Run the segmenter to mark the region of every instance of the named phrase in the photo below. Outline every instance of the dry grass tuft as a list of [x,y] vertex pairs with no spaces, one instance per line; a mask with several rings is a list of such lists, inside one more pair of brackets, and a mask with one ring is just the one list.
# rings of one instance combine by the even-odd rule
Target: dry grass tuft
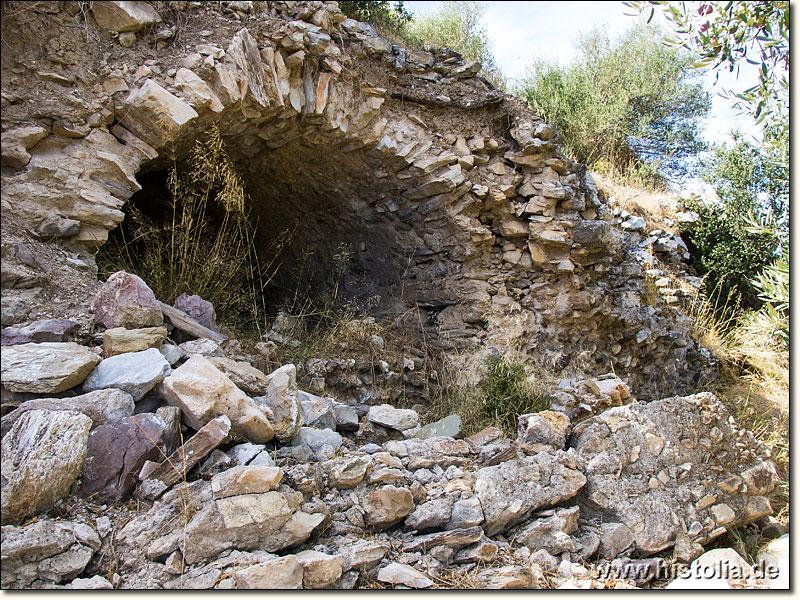
[[622,183],[608,175],[593,171],[591,174],[597,185],[598,191],[602,197],[606,199],[610,208],[615,206],[646,219],[650,225],[666,230],[673,231],[674,227],[667,224],[664,220],[673,217],[680,209],[679,204],[674,194],[664,190],[643,188],[639,186]]

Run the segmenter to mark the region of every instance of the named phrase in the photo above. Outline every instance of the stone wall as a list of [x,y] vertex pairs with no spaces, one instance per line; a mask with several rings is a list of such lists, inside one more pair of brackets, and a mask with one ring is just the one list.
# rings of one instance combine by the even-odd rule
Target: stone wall
[[[370,25],[346,19],[333,2],[143,3],[95,2],[88,13],[77,3],[41,2],[24,14],[4,17],[2,152],[4,264],[3,325],[51,312],[87,312],[78,300],[45,294],[67,276],[93,281],[93,252],[124,219],[124,204],[142,188],[136,177],[184,162],[197,137],[216,124],[245,181],[259,225],[258,242],[263,252],[288,229],[293,235],[281,259],[289,268],[311,250],[317,267],[307,276],[320,287],[342,242],[355,250],[347,287],[380,298],[381,310],[395,314],[417,308],[428,339],[463,352],[494,346],[519,350],[559,371],[569,366],[589,372],[615,371],[628,379],[640,399],[693,390],[708,369],[709,358],[690,336],[690,319],[661,296],[649,293],[646,272],[655,258],[641,249],[650,239],[643,230],[621,227],[599,199],[590,174],[562,154],[560,134],[517,100],[498,91],[480,75],[480,63],[465,61],[451,50],[406,50],[380,37]],[[13,227],[30,233],[26,249],[59,248],[60,273],[48,273],[33,282],[8,274],[20,261]],[[292,268],[280,271],[274,289],[293,289]],[[673,254],[681,248],[655,244],[652,253]]]

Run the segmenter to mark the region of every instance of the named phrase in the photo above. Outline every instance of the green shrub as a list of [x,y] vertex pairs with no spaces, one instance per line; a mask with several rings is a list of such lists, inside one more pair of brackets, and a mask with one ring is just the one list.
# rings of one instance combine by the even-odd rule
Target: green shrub
[[380,1],[340,1],[339,6],[343,13],[351,18],[373,24],[382,35],[388,34],[398,36],[402,36],[407,24],[412,20],[412,16],[404,7],[402,1],[392,3],[385,0]]
[[501,356],[487,358],[485,364],[486,373],[478,385],[478,403],[486,425],[495,425],[512,438],[516,436],[519,415],[550,409],[549,402],[545,393],[531,382],[522,363],[515,359]]
[[[680,49],[664,47],[662,32],[656,27],[640,23],[613,41],[603,29],[593,30],[579,38],[577,59],[567,68],[556,62],[539,59],[534,61],[528,74],[518,87],[517,93],[528,101],[530,106],[564,135],[566,152],[573,158],[591,167],[602,159],[617,174],[637,173],[638,178],[680,177],[686,173],[686,157],[693,156],[704,148],[698,123],[710,110],[710,96],[695,79],[698,74],[690,70],[691,57]],[[650,173],[642,169],[642,165],[650,165]]]
[[[724,299],[731,295],[746,309],[759,309],[762,304],[757,283],[759,274],[775,259],[779,244],[780,228],[786,228],[788,215],[788,165],[773,156],[774,151],[767,146],[758,147],[746,140],[739,134],[735,134],[732,146],[717,146],[710,158],[704,161],[703,178],[714,186],[721,202],[713,204],[687,203],[700,214],[700,219],[685,230],[683,235],[691,254],[691,265],[704,277],[707,294],[712,292]],[[753,215],[769,214],[779,224],[777,228],[753,228]]]

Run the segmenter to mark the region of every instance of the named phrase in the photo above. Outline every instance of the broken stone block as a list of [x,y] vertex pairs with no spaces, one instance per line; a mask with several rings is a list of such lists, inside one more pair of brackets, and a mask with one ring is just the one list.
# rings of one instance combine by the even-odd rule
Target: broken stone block
[[31,410],[22,415],[2,440],[2,525],[17,523],[50,507],[58,500],[68,494],[72,485],[79,476],[86,454],[88,437],[92,422],[90,418],[80,413],[69,411]]
[[331,555],[311,550],[305,550],[295,555],[297,560],[303,566],[303,589],[323,589],[332,585],[342,575],[342,560],[341,556],[335,555]]
[[283,366],[267,376],[269,383],[266,395],[261,397],[256,400],[259,406],[264,406],[272,411],[272,421],[277,439],[283,443],[297,436],[305,422],[305,417],[298,393],[296,382],[296,367],[291,364]]
[[62,319],[47,319],[33,322],[25,326],[13,326],[3,328],[0,332],[1,346],[30,343],[53,342],[68,342],[78,329],[80,325],[73,321]]
[[566,452],[562,451],[551,454],[542,452],[532,456],[521,456],[494,466],[482,468],[475,472],[475,492],[481,503],[485,518],[484,529],[487,535],[493,536],[522,521],[536,509],[553,505],[575,496],[586,482],[586,478],[579,469],[578,456],[571,450]]
[[92,420],[92,426],[97,427],[105,424],[119,421],[132,415],[134,411],[134,401],[131,395],[121,390],[113,389],[92,392],[75,397],[59,399],[55,398],[46,398],[30,400],[22,403],[19,407],[2,417],[2,437],[6,435],[13,425],[22,415],[31,410],[72,411],[76,411],[84,414]]
[[238,571],[234,575],[238,589],[302,589],[304,568],[293,554],[285,557],[276,557]]
[[570,431],[570,421],[563,413],[546,410],[531,414],[520,415],[518,419],[518,443],[521,449],[527,453],[548,452],[563,450]]
[[150,469],[145,477],[140,476],[143,481],[138,492],[143,498],[151,500],[158,498],[170,487],[182,479],[195,465],[209,454],[227,438],[231,428],[230,420],[226,416],[222,415],[211,420],[186,442],[183,447],[179,448],[164,460]]
[[198,430],[212,419],[220,415],[225,415],[230,419],[232,426],[231,433],[235,436],[256,443],[265,443],[274,437],[273,427],[262,410],[207,359],[196,354],[165,378],[159,387],[159,391],[164,400],[182,410],[184,419],[194,428]]
[[237,361],[223,357],[212,357],[208,359],[222,372],[241,390],[246,394],[252,397],[259,396],[266,394],[269,385],[269,381],[266,375],[246,362]]
[[41,519],[23,527],[7,526],[2,527],[2,561],[0,565],[2,576],[2,588],[7,589],[30,588],[33,581],[53,583],[59,583],[71,579],[82,572],[101,545],[101,541],[92,528],[82,523]]
[[[669,398],[648,403],[636,403],[612,408],[582,422],[574,428],[570,442],[585,463],[586,486],[578,498],[584,517],[625,524],[632,534],[639,552],[646,555],[660,551],[673,545],[686,524],[699,523],[692,536],[693,540],[703,544],[724,532],[726,528],[745,524],[771,512],[767,498],[758,493],[775,485],[777,473],[768,457],[768,450],[748,433],[737,429],[728,411],[712,393],[702,393],[691,396]],[[728,481],[752,468],[757,468],[764,477],[762,486],[755,490],[745,492],[729,487],[722,491]],[[620,481],[636,481],[634,485],[620,485]]]
[[213,304],[205,300],[198,295],[188,295],[184,293],[175,299],[173,306],[189,315],[193,319],[203,326],[217,332],[216,315]]
[[416,589],[423,589],[428,588],[434,585],[433,581],[412,567],[396,562],[392,562],[378,571],[377,578],[380,581],[396,585],[401,585]]
[[88,438],[86,459],[83,465],[81,475],[81,485],[78,490],[79,494],[96,502],[119,502],[127,498],[134,489],[137,476],[146,461],[158,461],[165,455],[162,438],[166,426],[161,418],[149,413],[141,413],[111,424],[103,425],[92,430]]
[[166,327],[160,327],[137,329],[114,328],[108,329],[103,333],[103,349],[104,357],[107,358],[120,354],[137,352],[146,350],[152,348],[160,348],[167,335]]
[[81,383],[100,360],[98,356],[86,348],[73,342],[46,342],[3,346],[0,350],[0,375],[3,387],[14,392],[53,394],[67,390]]
[[367,417],[370,422],[385,427],[398,431],[405,431],[413,428],[419,425],[419,416],[415,411],[408,409],[397,409],[387,403],[382,405],[370,407]]
[[148,2],[132,1],[103,1],[92,3],[91,10],[93,15],[99,26],[110,31],[121,32],[137,31],[145,27],[161,21],[160,15]]
[[362,506],[365,512],[366,522],[375,529],[385,529],[399,522],[414,509],[414,502],[411,492],[407,489],[389,485],[374,491],[366,496],[362,502]]
[[96,321],[108,328],[123,327],[129,329],[153,327],[163,326],[163,317],[160,306],[153,293],[139,276],[120,271],[111,275],[103,285],[93,300],[92,308]]
[[122,390],[128,393],[137,401],[141,399],[167,376],[171,373],[171,367],[159,350],[154,347],[144,351],[121,354],[107,358],[100,362],[87,377],[83,384],[83,389],[88,392],[105,389],[113,388]]

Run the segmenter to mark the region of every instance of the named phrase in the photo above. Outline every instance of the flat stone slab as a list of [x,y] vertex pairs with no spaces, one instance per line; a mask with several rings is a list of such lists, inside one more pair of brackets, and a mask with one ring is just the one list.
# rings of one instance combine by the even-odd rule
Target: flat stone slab
[[1,373],[2,385],[12,392],[46,393],[45,394],[62,392],[82,383],[89,373],[100,361],[100,357],[84,347],[72,342],[45,342],[43,343],[31,343],[9,346],[3,346],[0,350]]
[[166,378],[171,372],[171,367],[159,350],[154,347],[147,350],[117,355],[103,360],[89,375],[86,379],[83,386],[85,391],[92,391],[111,388],[120,389],[129,393],[137,401],[141,400],[143,396]]

